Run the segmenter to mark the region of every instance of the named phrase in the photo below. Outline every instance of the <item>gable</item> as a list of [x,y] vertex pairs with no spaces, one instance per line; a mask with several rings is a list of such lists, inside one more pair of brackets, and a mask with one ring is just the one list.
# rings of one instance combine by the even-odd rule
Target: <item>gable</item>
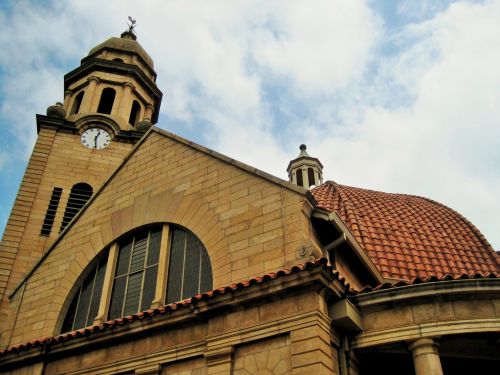
[[[302,193],[303,189],[296,187],[225,157],[179,139],[163,131],[154,130],[148,133],[124,162],[68,227],[60,238],[26,280],[18,319],[36,313],[45,324],[39,329],[35,323],[16,328],[13,341],[26,341],[34,337],[55,334],[61,323],[61,313],[69,303],[71,291],[82,272],[97,255],[119,237],[137,228],[154,223],[173,223],[191,230],[206,247],[212,264],[214,288],[244,280],[304,261],[301,249],[308,248],[307,256],[320,256],[319,252],[311,241],[309,218],[310,206]],[[44,298],[44,303],[36,303]],[[17,293],[16,300],[21,298]]]

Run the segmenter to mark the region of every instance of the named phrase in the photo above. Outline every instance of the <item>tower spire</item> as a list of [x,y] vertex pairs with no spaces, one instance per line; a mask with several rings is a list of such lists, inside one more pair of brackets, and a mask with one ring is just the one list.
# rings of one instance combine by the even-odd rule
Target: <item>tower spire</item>
[[156,75],[152,59],[137,41],[134,31],[136,20],[129,17],[128,29],[122,33],[120,37],[113,37],[92,48],[87,56],[82,59],[79,67],[65,75],[64,79],[65,89],[65,97],[62,110],[53,105],[49,112],[61,116],[64,109],[63,117],[68,121],[74,122],[78,129],[97,123],[116,134],[122,131],[145,131],[157,121],[161,102],[162,94],[156,85]]

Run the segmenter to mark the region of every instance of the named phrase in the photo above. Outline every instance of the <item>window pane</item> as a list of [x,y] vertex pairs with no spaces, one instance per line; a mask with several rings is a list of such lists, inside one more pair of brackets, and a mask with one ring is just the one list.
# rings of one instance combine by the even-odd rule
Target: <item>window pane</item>
[[61,333],[68,332],[73,330],[73,325],[77,307],[79,294],[80,290],[79,289],[71,304],[66,315],[62,328]]
[[93,287],[95,275],[96,270],[93,271],[85,280],[82,286],[74,324],[74,328],[75,327],[81,328],[86,326],[88,310],[90,303],[91,295]]
[[201,243],[191,234],[187,234],[186,243],[186,252],[184,268],[184,278],[182,295],[182,299],[190,298],[198,293],[200,269],[200,253],[201,251],[200,247]]
[[132,245],[132,242],[130,242],[120,248],[118,258],[115,276],[120,276],[125,274],[128,273],[129,267],[130,257]]
[[145,277],[144,281],[143,294],[141,304],[141,311],[146,310],[150,308],[155,294],[156,285],[157,271],[157,266],[153,266],[146,269]]
[[120,248],[115,281],[117,292],[113,294],[109,317],[119,317],[137,313],[142,310],[150,308],[155,293],[157,274],[157,266],[159,259],[159,253],[162,228],[157,228],[147,231],[141,231],[129,238],[127,242],[122,243]]
[[147,239],[147,232],[136,237],[132,253],[132,258],[130,264],[130,273],[138,271],[144,269],[144,264],[146,253]]
[[114,280],[113,290],[111,300],[109,312],[109,319],[114,319],[122,316],[122,312],[123,302],[127,277],[122,275]]
[[162,233],[161,229],[151,233],[148,253],[147,266],[154,265],[152,264],[157,264],[159,261],[159,254],[161,238],[161,233]]
[[175,228],[172,232],[172,238],[170,256],[169,271],[168,276],[167,303],[177,302],[177,301],[181,300],[182,280],[184,262],[185,244],[185,232]]
[[201,252],[201,269],[200,282],[200,286],[199,293],[208,291],[212,289],[212,273],[210,261],[207,251],[203,248]]
[[129,278],[127,288],[125,304],[124,309],[122,316],[126,316],[138,312],[141,289],[142,285],[143,271],[130,275]]
[[80,286],[66,314],[65,320],[64,320],[61,332],[67,332],[76,329],[83,328],[92,324],[97,314],[101,297],[103,280],[107,264],[107,256],[103,258],[98,265],[94,267],[87,277]]
[[177,302],[177,301],[192,297],[195,295],[212,289],[212,273],[211,266],[207,251],[199,239],[191,233],[175,227],[172,232],[172,239],[170,251],[170,255],[169,270],[167,288],[167,303]]
[[107,258],[101,262],[98,266],[94,284],[94,287],[90,304],[89,310],[86,327],[92,324],[98,312],[101,296],[104,278],[106,267],[107,262]]

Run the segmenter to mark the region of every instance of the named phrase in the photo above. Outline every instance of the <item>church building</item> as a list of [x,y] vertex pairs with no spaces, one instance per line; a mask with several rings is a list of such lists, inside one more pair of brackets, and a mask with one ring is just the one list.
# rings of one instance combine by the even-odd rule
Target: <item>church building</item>
[[0,373],[21,375],[78,374],[260,375],[471,374],[500,368],[500,256],[471,222],[450,208],[424,197],[372,191],[323,180],[323,165],[304,144],[288,166],[288,182],[156,127],[162,98],[152,60],[131,29],[92,48],[79,67],[64,75],[64,101],[49,107],[45,115],[36,115],[38,136],[0,245]]

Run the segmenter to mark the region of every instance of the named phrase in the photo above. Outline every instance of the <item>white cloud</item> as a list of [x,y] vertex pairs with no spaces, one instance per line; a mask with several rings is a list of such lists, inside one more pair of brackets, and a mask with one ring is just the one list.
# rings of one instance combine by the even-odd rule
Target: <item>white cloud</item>
[[267,15],[265,28],[260,28],[253,46],[253,52],[258,63],[264,69],[268,69],[275,75],[281,78],[290,79],[294,84],[293,90],[299,90],[299,96],[303,95],[303,91],[319,92],[328,94],[360,78],[364,72],[365,68],[371,57],[372,49],[380,34],[380,22],[378,18],[365,3],[358,1],[345,0],[336,2],[326,1],[311,2],[297,1],[288,1],[286,7],[275,5]]
[[0,18],[6,32],[0,34],[0,42],[9,53],[0,55],[2,70],[2,120],[19,140],[30,130],[31,137],[21,147],[28,151],[35,134],[34,115],[63,97],[62,75],[75,67],[91,47],[124,29],[128,14],[136,18],[139,41],[155,60],[159,86],[164,93],[160,126],[180,133],[230,156],[282,177],[289,160],[298,154],[298,145],[303,142],[309,145],[308,151],[322,159],[327,176],[343,183],[396,192],[421,194],[444,202],[470,218],[498,248],[500,243],[498,231],[500,204],[497,198],[500,179],[499,129],[500,109],[499,45],[500,1],[488,1],[479,4],[462,2],[437,7],[428,1],[415,8],[415,2],[405,1],[398,6],[399,14],[413,21],[391,29],[388,25],[391,21],[371,9],[368,2],[359,0],[275,1],[152,1],[144,2],[111,0],[104,2],[87,0],[41,5],[32,2],[17,2],[12,16]]
[[[500,241],[498,230],[500,202],[497,198],[500,184],[500,127],[498,123],[500,116],[500,74],[497,67],[500,63],[500,51],[494,47],[500,43],[498,23],[500,19],[500,2],[490,2],[483,4],[456,3],[431,20],[409,27],[407,36],[411,44],[395,58],[385,62],[388,66],[386,79],[398,82],[415,97],[411,106],[394,109],[366,108],[363,122],[353,130],[352,139],[334,137],[324,140],[323,147],[330,145],[330,152],[324,152],[324,159],[339,161],[339,165],[332,165],[334,175],[356,184],[396,192],[404,192],[425,195],[447,204],[461,212],[479,227],[497,248]],[[397,93],[391,94],[397,101]]]

